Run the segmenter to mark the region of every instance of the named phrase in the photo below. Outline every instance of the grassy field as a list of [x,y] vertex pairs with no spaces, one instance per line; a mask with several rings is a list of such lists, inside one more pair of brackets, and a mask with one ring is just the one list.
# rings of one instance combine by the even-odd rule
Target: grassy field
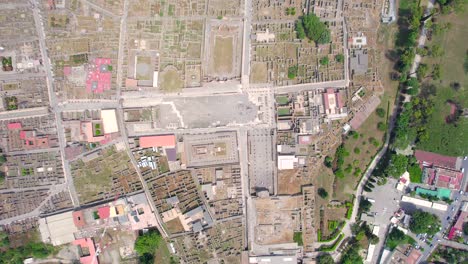
[[161,89],[165,92],[176,92],[180,91],[183,87],[183,82],[180,77],[179,73],[174,69],[168,69],[170,70],[165,70],[160,76],[160,83]]
[[[456,126],[445,123],[445,118],[449,115],[450,107],[447,103],[448,99],[457,102],[463,108],[468,108],[468,76],[463,67],[468,49],[466,44],[468,41],[468,27],[465,26],[468,22],[468,17],[465,13],[461,14],[452,14],[439,17],[438,23],[451,23],[452,28],[445,32],[439,35],[435,35],[431,41],[426,44],[427,46],[440,45],[444,51],[444,55],[438,58],[423,57],[423,62],[429,65],[434,64],[440,64],[442,73],[440,81],[426,80],[426,83],[435,85],[436,89],[436,96],[431,97],[434,103],[434,111],[431,117],[428,121],[427,127],[429,132],[429,140],[418,144],[417,148],[442,154],[449,155],[463,155],[468,153],[468,119],[461,117]],[[458,82],[461,85],[458,91],[450,87],[450,83]]]
[[252,64],[251,76],[250,78],[251,83],[263,83],[267,82],[268,77],[267,75],[268,73],[267,68],[267,64],[263,62],[255,62],[253,63]]
[[233,48],[234,42],[233,37],[223,37],[217,36],[215,40],[213,59],[213,70],[218,74],[230,74],[233,69],[233,54],[234,50]]

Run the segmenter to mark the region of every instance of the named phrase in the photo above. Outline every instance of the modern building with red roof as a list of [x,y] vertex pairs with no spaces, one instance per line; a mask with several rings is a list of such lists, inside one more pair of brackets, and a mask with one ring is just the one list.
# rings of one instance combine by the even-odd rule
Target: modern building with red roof
[[99,264],[99,259],[97,258],[95,246],[94,242],[92,238],[83,238],[75,240],[71,243],[79,247],[80,261],[80,263],[85,264],[90,264],[92,263]]
[[446,188],[454,190],[459,190],[461,186],[463,178],[463,173],[459,171],[448,170],[443,168],[437,168],[436,171],[435,183],[434,183],[437,187]]
[[19,122],[15,122],[17,123],[9,123],[7,126],[8,130],[11,130],[22,129],[22,124]]
[[457,157],[451,157],[429,152],[418,150],[416,150],[414,155],[419,162],[422,167],[433,167],[433,166],[445,168],[454,170],[458,170],[459,169],[457,165]]
[[81,228],[85,226],[86,224],[83,212],[81,211],[76,211],[72,213],[74,223],[77,228]]
[[140,146],[141,148],[162,147],[167,147],[171,148],[175,147],[176,143],[176,139],[175,135],[158,135],[156,136],[150,136],[140,137],[139,140]]
[[110,207],[108,206],[105,206],[98,208],[98,214],[100,219],[107,219],[110,215]]

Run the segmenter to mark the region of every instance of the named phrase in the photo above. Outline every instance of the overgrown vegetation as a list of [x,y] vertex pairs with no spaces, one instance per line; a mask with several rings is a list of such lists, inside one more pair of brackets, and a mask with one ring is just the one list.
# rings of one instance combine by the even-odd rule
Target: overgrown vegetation
[[435,215],[421,210],[418,210],[413,213],[409,228],[412,232],[417,234],[426,233],[429,235],[433,235],[438,232],[441,226],[441,222],[439,218]]
[[331,42],[331,35],[330,31],[325,23],[321,22],[319,18],[315,14],[311,13],[312,14],[305,15],[299,18],[299,19],[296,23],[296,29],[297,35],[299,39],[303,39],[307,38],[313,41],[317,44],[323,44]]
[[298,70],[298,66],[292,66],[288,68],[288,78],[290,79],[292,79],[296,78]]
[[10,242],[6,233],[0,231],[0,264],[22,264],[25,259],[31,257],[41,259],[43,259],[54,253],[55,253],[55,249],[52,245],[39,242],[29,242],[23,246],[18,247],[14,248],[9,248]]
[[300,247],[301,246],[303,245],[302,232],[294,232],[293,239],[293,241],[297,243]]
[[466,263],[468,260],[468,251],[465,251],[460,249],[450,248],[452,247],[439,246],[434,252],[431,257],[432,261],[436,261],[433,263]]
[[162,241],[162,238],[158,231],[154,230],[151,230],[146,233],[142,235],[139,236],[135,242],[135,250],[137,253],[139,257],[140,263],[154,263],[154,253],[156,250],[160,245]]
[[394,250],[398,245],[408,244],[412,244],[416,241],[410,237],[406,235],[400,230],[394,227],[388,235],[385,244],[390,250]]

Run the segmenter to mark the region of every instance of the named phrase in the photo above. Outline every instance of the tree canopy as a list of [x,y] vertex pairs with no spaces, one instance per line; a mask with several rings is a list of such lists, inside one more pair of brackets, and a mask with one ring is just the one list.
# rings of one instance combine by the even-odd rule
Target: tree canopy
[[392,154],[390,158],[390,161],[388,166],[385,171],[386,174],[395,177],[399,177],[406,171],[408,163],[408,159],[406,156],[399,154]]
[[317,261],[318,264],[333,264],[335,263],[331,255],[327,253],[323,254],[322,254],[318,256]]
[[390,249],[392,250],[396,248],[398,245],[410,243],[411,238],[407,236],[400,230],[396,228],[393,228],[391,232],[389,234],[386,241],[386,246]]
[[318,188],[318,190],[317,191],[319,196],[324,199],[328,197],[328,192],[323,188]]
[[331,35],[330,31],[325,23],[321,22],[319,18],[314,14],[308,14],[300,17],[296,24],[296,30],[298,38],[303,39],[306,37],[311,40],[318,44],[322,44],[329,43],[331,39]]
[[138,237],[135,243],[135,249],[139,256],[143,256],[147,254],[153,255],[156,249],[159,245],[161,242],[162,238],[160,234],[156,231],[152,230]]
[[346,264],[354,264],[363,263],[363,260],[359,253],[360,247],[358,243],[353,243],[349,248],[343,255],[341,259],[341,263]]
[[420,210],[418,210],[413,213],[409,228],[413,232],[417,234],[426,233],[430,235],[433,235],[439,231],[440,225],[441,225],[440,220],[436,215]]

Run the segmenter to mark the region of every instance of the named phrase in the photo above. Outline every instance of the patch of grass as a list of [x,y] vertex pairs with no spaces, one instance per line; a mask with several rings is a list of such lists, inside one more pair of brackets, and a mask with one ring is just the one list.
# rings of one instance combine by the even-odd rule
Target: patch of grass
[[321,246],[319,249],[319,251],[326,252],[331,252],[336,250],[336,249],[340,244],[344,237],[344,234],[342,233],[341,232],[338,238],[332,245],[328,246]]
[[302,232],[294,232],[293,239],[294,242],[298,243],[299,246],[302,246],[303,245]]
[[278,116],[289,116],[290,114],[290,109],[288,108],[278,108],[277,113],[278,111]]
[[287,96],[277,96],[276,98],[276,102],[280,105],[285,105],[289,103],[289,100]]
[[[429,64],[439,64],[441,69],[441,79],[436,81],[426,81],[426,86],[433,85],[437,88],[435,96],[431,96],[434,106],[434,110],[432,114],[428,119],[426,125],[429,136],[428,140],[417,144],[418,149],[439,153],[444,155],[457,156],[466,154],[468,147],[468,119],[460,117],[455,124],[446,124],[446,118],[450,113],[450,107],[446,102],[450,100],[457,103],[463,108],[468,108],[468,75],[465,71],[464,66],[467,53],[468,29],[466,25],[468,22],[468,16],[461,14],[451,13],[453,14],[440,16],[437,22],[439,24],[450,23],[452,27],[440,34],[434,36],[428,46],[440,46],[444,52],[444,56],[434,58],[428,57],[423,57],[423,62]],[[457,83],[458,89],[454,89],[453,83]]]
[[212,64],[214,72],[221,75],[228,74],[232,72],[233,63],[234,55],[233,57],[234,47],[234,41],[233,37],[226,37],[216,36],[214,46],[214,53],[212,58],[213,64]]

